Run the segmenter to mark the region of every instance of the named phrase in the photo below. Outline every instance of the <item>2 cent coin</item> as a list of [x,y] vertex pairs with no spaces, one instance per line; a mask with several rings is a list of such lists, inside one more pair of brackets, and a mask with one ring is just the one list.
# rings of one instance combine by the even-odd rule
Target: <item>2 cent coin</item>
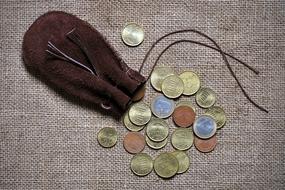
[[201,139],[197,137],[194,138],[194,145],[198,151],[199,150],[201,152],[205,153],[213,151],[217,144],[217,139],[216,135],[208,139]]
[[126,136],[125,136],[123,141],[123,145],[126,151],[132,154],[135,154],[141,152],[144,148],[146,143],[145,140],[144,136],[140,133],[138,132],[128,132]]

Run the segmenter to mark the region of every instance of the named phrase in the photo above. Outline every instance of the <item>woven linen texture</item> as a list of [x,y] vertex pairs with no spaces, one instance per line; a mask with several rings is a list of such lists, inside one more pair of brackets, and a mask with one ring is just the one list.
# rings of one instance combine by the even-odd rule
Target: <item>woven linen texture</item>
[[[64,0],[40,0],[36,1],[28,0],[1,0],[0,5],[0,78],[0,189],[126,189],[131,190],[140,189],[282,189],[285,185],[284,149],[285,75],[285,1],[205,1],[127,0],[92,0],[86,1]],[[226,126],[217,132],[218,144],[214,152],[207,154],[199,153],[193,146],[188,152],[192,163],[188,172],[168,180],[161,179],[153,172],[145,177],[136,177],[129,168],[131,155],[125,152],[122,143],[123,137],[127,131],[121,123],[96,112],[69,101],[26,71],[21,58],[21,46],[24,33],[37,17],[50,10],[61,10],[71,13],[88,22],[101,32],[129,65],[134,69],[138,69],[148,49],[154,41],[164,34],[175,30],[189,28],[197,29],[213,37],[225,51],[241,59],[260,71],[259,77],[233,60],[229,60],[242,84],[254,100],[268,109],[268,114],[259,111],[248,102],[227,69],[219,53],[209,49],[186,43],[173,46],[159,61],[159,65],[173,66],[177,72],[189,69],[197,72],[201,78],[203,86],[211,87],[217,94],[217,104],[225,109],[228,120]],[[123,44],[120,37],[121,30],[125,23],[131,21],[142,24],[145,31],[145,40],[139,47],[131,48]],[[156,47],[147,61],[142,73],[147,76],[160,51],[170,43],[180,39],[190,39],[210,43],[204,39],[194,34],[178,34],[164,40]],[[96,139],[97,132],[103,127],[115,127],[118,131],[119,137],[117,145],[110,149],[101,148]],[[157,94],[148,83],[144,102],[149,104],[152,98]],[[173,149],[169,143],[163,150],[155,151],[146,147],[145,151],[155,158],[159,153]],[[170,133],[175,129],[170,117]],[[198,108],[198,115],[205,111]],[[193,97],[183,99],[189,99],[195,104]]]

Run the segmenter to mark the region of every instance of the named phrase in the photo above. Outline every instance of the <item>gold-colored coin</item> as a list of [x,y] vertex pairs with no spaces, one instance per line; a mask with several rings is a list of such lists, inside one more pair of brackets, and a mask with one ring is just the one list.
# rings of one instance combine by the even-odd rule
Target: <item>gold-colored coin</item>
[[179,168],[177,172],[179,174],[186,172],[189,168],[190,164],[190,159],[188,155],[187,156],[186,152],[178,150],[176,150],[170,153],[173,154],[176,158],[177,159],[179,164]]
[[179,101],[176,105],[176,107],[183,106],[188,106],[193,109],[194,112],[196,112],[196,108],[194,106],[190,101],[182,100],[184,101]]
[[99,143],[102,147],[108,148],[114,146],[116,144],[117,140],[117,131],[113,128],[109,127],[105,127],[103,128],[99,131],[97,135],[97,139]]
[[135,23],[127,23],[122,31],[121,36],[124,43],[129,46],[137,46],[143,42],[144,38],[144,33],[143,28],[139,25]]
[[127,129],[131,131],[139,131],[141,130],[146,126],[144,125],[139,126],[132,123],[129,118],[128,113],[126,113],[125,115],[124,113],[123,122],[124,124]]
[[158,155],[154,161],[154,169],[158,176],[162,177],[163,178],[169,178],[174,176],[177,172],[179,168],[179,164],[178,161],[175,156],[170,153],[160,153],[162,154]]
[[197,74],[191,71],[188,71],[181,73],[179,76],[182,80],[184,84],[184,89],[183,94],[186,95],[192,95],[196,93],[199,90],[200,86],[200,80]]
[[169,98],[177,98],[183,93],[184,89],[184,84],[182,80],[176,75],[170,75],[163,80],[162,85],[162,91],[165,96]]
[[224,111],[221,107],[217,106],[213,106],[206,110],[205,114],[208,115],[212,116],[212,117],[215,121],[217,124],[217,129],[219,129],[223,127],[226,122],[226,115]]
[[193,144],[194,137],[192,129],[186,128],[176,128],[171,137],[171,142],[174,148],[180,150],[186,150],[190,148]]
[[132,105],[129,111],[129,118],[132,123],[139,126],[144,125],[148,123],[151,117],[151,111],[148,105],[142,102],[139,102]]
[[145,136],[146,140],[146,144],[151,148],[157,150],[162,148],[165,147],[166,143],[167,145],[168,140],[167,138],[160,142],[157,142],[153,141],[147,137],[147,135]]
[[146,129],[146,133],[149,138],[153,141],[158,142],[162,141],[167,138],[169,131],[169,127],[165,120],[158,118],[154,118],[147,124]]
[[214,105],[216,101],[216,95],[214,91],[212,89],[208,88],[202,88],[197,92],[196,97],[196,101],[199,106],[203,108],[208,108]]
[[155,90],[160,91],[161,91],[162,83],[165,78],[171,75],[174,75],[175,73],[175,72],[172,68],[168,67],[156,67],[153,71],[151,75],[150,80],[151,84]]
[[139,176],[145,176],[149,174],[152,171],[153,167],[153,162],[152,157],[145,153],[137,153],[131,160],[131,166],[130,166],[133,173]]

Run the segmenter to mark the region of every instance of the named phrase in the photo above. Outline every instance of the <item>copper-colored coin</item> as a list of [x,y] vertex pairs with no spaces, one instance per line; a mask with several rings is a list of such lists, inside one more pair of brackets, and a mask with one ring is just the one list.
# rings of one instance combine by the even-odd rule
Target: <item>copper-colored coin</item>
[[135,154],[140,152],[144,149],[146,142],[145,143],[145,138],[141,133],[137,132],[128,132],[126,136],[124,137],[123,144],[126,151],[132,154]]
[[175,123],[177,125],[181,127],[188,127],[192,125],[195,119],[196,115],[196,114],[192,108],[188,106],[180,106],[176,108],[175,108],[174,112],[172,116],[173,116],[173,120]]
[[194,140],[194,144],[197,150],[201,151],[199,152],[207,153],[213,151],[217,144],[217,139],[216,135],[208,139],[201,139],[195,136]]
[[140,100],[144,97],[146,89],[146,88],[145,84],[144,86],[137,90],[137,91],[134,95],[132,99],[132,101],[139,101]]

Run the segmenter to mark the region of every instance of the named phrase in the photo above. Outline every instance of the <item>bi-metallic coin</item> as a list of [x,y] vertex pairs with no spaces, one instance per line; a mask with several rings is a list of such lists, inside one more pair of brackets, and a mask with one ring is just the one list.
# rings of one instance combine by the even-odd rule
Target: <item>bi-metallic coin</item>
[[211,137],[216,133],[217,125],[213,118],[211,116],[205,115],[200,115],[195,121],[193,125],[193,130],[194,132],[199,138],[206,139]]
[[161,118],[166,118],[170,116],[173,112],[175,107],[175,104],[173,100],[169,99],[162,95],[157,95],[153,100],[151,104],[151,108],[152,112],[156,117]]

